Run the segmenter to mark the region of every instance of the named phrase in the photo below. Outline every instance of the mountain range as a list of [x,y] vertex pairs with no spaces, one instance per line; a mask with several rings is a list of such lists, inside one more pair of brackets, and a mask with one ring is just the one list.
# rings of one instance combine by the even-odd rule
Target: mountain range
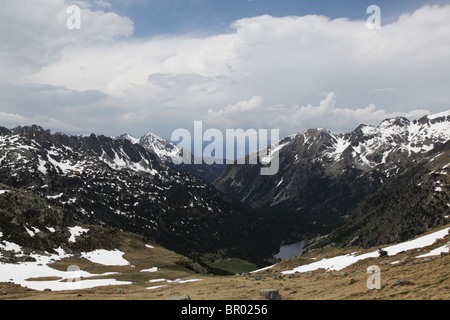
[[[60,217],[67,217],[67,222],[112,227],[141,234],[165,247],[200,261],[206,254],[218,254],[223,257],[239,257],[262,265],[276,253],[281,244],[309,240],[311,249],[327,246],[370,246],[406,240],[431,228],[448,223],[449,191],[448,183],[450,126],[450,110],[411,121],[402,117],[387,119],[377,126],[361,125],[351,132],[338,134],[322,129],[312,129],[286,137],[279,142],[277,150],[280,161],[279,172],[273,176],[260,176],[261,165],[237,164],[224,166],[192,165],[177,166],[171,161],[185,150],[151,133],[138,139],[126,134],[116,137],[98,135],[78,136],[50,132],[37,125],[9,129],[0,127],[0,180],[4,187],[31,192],[54,208]],[[27,209],[20,219],[8,216],[0,226],[4,238],[10,233],[15,240],[34,228],[42,230],[49,213]]]
[[108,226],[141,234],[175,251],[188,255],[199,254],[243,246],[241,239],[247,239],[250,244],[259,227],[258,218],[252,209],[227,197],[206,181],[188,172],[173,169],[163,163],[154,153],[127,139],[92,135],[88,136],[71,136],[60,133],[52,134],[40,127],[36,126],[20,127],[9,130],[2,127],[0,139],[0,181],[8,186],[28,190],[71,213],[76,221],[82,224]]
[[[428,174],[426,162],[443,152],[446,154],[450,137],[450,110],[411,121],[403,117],[385,120],[377,126],[360,125],[350,133],[336,134],[323,129],[312,129],[285,138],[279,142],[278,151],[280,166],[278,173],[273,176],[262,176],[258,174],[260,165],[230,165],[214,183],[219,190],[263,212],[272,227],[279,230],[279,235],[284,232],[283,241],[294,242],[326,235],[339,227],[353,223],[356,210],[378,191],[377,201],[369,206],[372,212],[381,203],[387,203],[387,198],[379,194],[383,189],[386,196],[392,196],[391,188],[399,188],[396,176],[411,167],[411,171]],[[442,163],[441,193],[446,195],[439,210],[426,209],[428,215],[433,215],[446,209],[448,202],[448,167],[445,158]],[[403,197],[401,202],[396,205],[397,210],[408,216],[408,209],[414,198],[425,196],[422,190],[411,190],[408,198]],[[375,242],[401,240],[417,234],[411,230],[400,236],[385,235]],[[402,183],[406,185],[411,182],[406,177]],[[425,193],[434,196],[434,188]],[[427,225],[417,228],[423,231]],[[388,232],[381,228],[380,234]],[[359,244],[367,244],[361,239]]]

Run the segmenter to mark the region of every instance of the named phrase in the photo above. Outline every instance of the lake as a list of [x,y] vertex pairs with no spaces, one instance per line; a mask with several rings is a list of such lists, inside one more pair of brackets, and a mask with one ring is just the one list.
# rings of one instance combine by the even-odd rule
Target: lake
[[303,241],[291,244],[281,246],[279,251],[274,257],[281,260],[285,260],[290,258],[295,257],[301,256],[303,252],[303,248],[308,244],[308,240],[303,240]]

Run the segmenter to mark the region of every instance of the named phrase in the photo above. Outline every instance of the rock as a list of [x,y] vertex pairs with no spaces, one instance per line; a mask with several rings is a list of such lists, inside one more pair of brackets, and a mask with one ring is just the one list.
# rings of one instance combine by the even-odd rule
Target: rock
[[409,258],[411,257],[408,255],[405,256],[400,259],[400,262],[404,262]]
[[202,274],[206,274],[209,272],[198,263],[197,262],[193,262],[191,265],[193,271],[197,272],[196,273]]
[[191,300],[190,296],[188,295],[183,295],[179,296],[173,296],[168,299],[171,300],[176,300],[183,301],[187,301]]
[[401,280],[398,280],[392,284],[392,287],[398,286],[413,285],[414,283],[410,281],[403,279],[399,279]]
[[352,277],[352,278],[349,279],[348,284],[348,285],[352,285],[358,281]]
[[271,300],[281,300],[282,298],[278,291],[279,290],[273,289],[262,289],[264,290],[260,290],[260,295],[266,299]]

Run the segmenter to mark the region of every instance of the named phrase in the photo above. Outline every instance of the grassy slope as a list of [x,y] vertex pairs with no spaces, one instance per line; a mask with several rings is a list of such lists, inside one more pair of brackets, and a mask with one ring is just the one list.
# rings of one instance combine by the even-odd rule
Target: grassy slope
[[[270,288],[278,289],[284,300],[306,300],[393,299],[427,299],[450,299],[450,256],[429,258],[414,258],[431,248],[399,253],[393,257],[372,258],[355,264],[341,271],[335,272],[326,272],[322,270],[301,274],[281,275],[281,271],[288,270],[301,264],[332,256],[350,252],[349,249],[325,249],[310,253],[305,256],[284,261],[273,268],[261,273],[236,276],[222,276],[200,275],[179,265],[181,261],[189,262],[189,259],[157,246],[153,249],[147,248],[141,238],[128,234],[121,234],[122,245],[118,249],[127,253],[123,256],[135,267],[107,267],[95,264],[85,260],[67,259],[54,264],[54,268],[64,270],[70,265],[76,264],[92,273],[119,272],[114,278],[124,281],[132,281],[133,285],[121,286],[111,286],[91,289],[59,292],[41,292],[33,291],[11,284],[0,284],[0,292],[6,292],[6,295],[0,295],[0,299],[33,299],[72,300],[76,299],[97,300],[133,299],[138,300],[168,300],[171,296],[187,294],[194,300],[245,300],[260,299],[259,290]],[[381,268],[382,290],[368,290],[366,284],[368,277],[366,270],[370,265],[377,265]],[[149,283],[150,279],[202,279],[202,281],[186,283],[169,283],[165,282]],[[154,273],[141,273],[140,270],[158,266],[158,271]],[[450,240],[450,234],[432,248],[443,245]],[[164,287],[149,290],[148,288],[162,284]],[[394,261],[400,261],[399,263],[390,264]]]

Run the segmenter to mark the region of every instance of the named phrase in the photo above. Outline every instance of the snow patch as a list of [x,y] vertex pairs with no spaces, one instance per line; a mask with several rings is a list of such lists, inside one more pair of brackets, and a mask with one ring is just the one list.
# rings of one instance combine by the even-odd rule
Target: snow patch
[[349,147],[351,143],[342,137],[338,137],[336,140],[336,142],[333,147],[334,147],[335,150],[328,155],[333,158],[335,159],[333,160],[338,160],[344,151]]
[[282,178],[275,188],[276,190],[283,182],[283,178]]
[[[202,279],[192,279],[184,280],[178,279],[174,280],[160,279],[155,279],[147,281],[150,283],[166,282],[170,284],[180,284],[194,282],[202,281]],[[165,287],[168,285],[159,285],[157,286],[147,287],[148,290],[151,290],[163,287]]]
[[89,231],[89,229],[85,229],[81,227],[77,226],[76,227],[68,228],[71,234],[70,239],[69,237],[69,242],[73,243],[76,241],[76,237],[77,237]]
[[82,257],[88,259],[89,261],[107,266],[126,266],[131,264],[123,258],[123,256],[125,253],[118,250],[110,251],[101,249],[90,252],[86,252],[81,254]]
[[[60,271],[52,268],[46,265],[62,258],[67,257],[62,249],[55,249],[59,255],[31,255],[36,261],[17,264],[0,263],[0,282],[11,282],[34,290],[43,291],[50,288],[53,291],[62,291],[78,289],[87,289],[101,286],[116,285],[128,285],[133,283],[118,281],[114,279],[87,279],[91,277],[103,276],[109,274],[91,274],[85,271]],[[55,277],[60,279],[57,280],[33,281],[29,279],[45,277]]]
[[7,251],[13,252],[21,254],[23,253],[21,246],[18,245],[14,243],[4,240],[1,242],[0,243],[0,249]]
[[442,253],[448,253],[450,250],[450,243],[448,243],[444,245],[435,249],[431,250],[429,253],[417,256],[416,258],[420,258],[434,256],[439,255]]
[[46,196],[47,199],[54,200],[60,198],[65,194],[61,193],[59,195],[51,196]]
[[[302,273],[322,269],[329,271],[339,271],[361,260],[378,257],[379,255],[378,251],[374,251],[366,254],[356,255],[356,252],[349,254],[326,259],[309,264],[300,266],[291,270],[282,272],[284,274],[292,274],[298,272]],[[428,235],[420,237],[416,239],[395,245],[383,248],[390,256],[394,256],[399,253],[404,251],[427,247],[433,244],[438,240],[444,238],[449,232],[450,228],[447,228]]]

